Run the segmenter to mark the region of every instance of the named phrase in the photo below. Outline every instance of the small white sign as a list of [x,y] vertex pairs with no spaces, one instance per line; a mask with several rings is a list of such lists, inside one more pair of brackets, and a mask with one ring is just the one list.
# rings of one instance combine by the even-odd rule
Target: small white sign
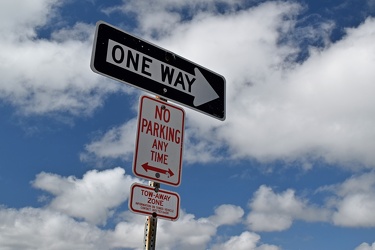
[[184,129],[184,110],[181,108],[160,100],[147,96],[142,96],[140,100],[140,107],[138,119],[138,125],[136,141],[136,145],[133,164],[133,171],[136,176],[141,177],[158,182],[174,186],[179,186],[181,181],[182,158]]
[[131,187],[130,193],[129,204],[129,209],[135,213],[146,215],[156,216],[158,218],[175,221],[179,216],[180,198],[178,194],[173,192],[160,189],[156,192],[154,187],[134,183]]

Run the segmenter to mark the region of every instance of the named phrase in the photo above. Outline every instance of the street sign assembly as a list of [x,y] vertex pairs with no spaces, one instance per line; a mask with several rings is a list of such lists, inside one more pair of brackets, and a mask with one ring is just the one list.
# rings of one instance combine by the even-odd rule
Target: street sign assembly
[[154,94],[176,102],[213,117],[221,120],[225,120],[225,78],[220,75],[190,61],[169,51],[158,46],[127,33],[101,21],[97,23],[91,62],[91,68],[95,72],[111,78],[131,85]]
[[135,183],[131,186],[129,202],[128,205],[130,210],[136,213],[147,215],[173,221],[177,220],[179,216],[180,198],[178,194],[173,192],[160,189],[156,192],[154,187],[149,186]]
[[184,120],[185,114],[183,109],[158,99],[147,96],[141,96],[140,102],[135,150],[133,165],[133,171],[135,175],[141,177],[158,182],[174,186],[180,185],[181,179],[182,159],[184,128]]

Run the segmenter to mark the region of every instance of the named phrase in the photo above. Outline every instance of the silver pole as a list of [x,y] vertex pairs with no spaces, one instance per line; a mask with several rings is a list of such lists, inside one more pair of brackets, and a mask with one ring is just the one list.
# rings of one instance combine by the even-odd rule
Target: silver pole
[[[144,236],[145,250],[155,250],[156,241],[157,221],[157,217],[156,213],[151,216],[148,216],[146,219],[145,225]],[[156,193],[160,187],[160,183],[149,181],[149,185],[155,188]]]
[[[144,236],[145,250],[155,250],[156,241],[157,221],[157,215],[155,212],[152,216],[148,216],[146,219],[145,225]],[[149,185],[153,187],[155,187],[155,193],[156,191],[157,193],[160,188],[160,183],[151,181],[149,181]],[[157,96],[155,97],[157,98],[166,102],[167,102],[167,100],[161,97]]]

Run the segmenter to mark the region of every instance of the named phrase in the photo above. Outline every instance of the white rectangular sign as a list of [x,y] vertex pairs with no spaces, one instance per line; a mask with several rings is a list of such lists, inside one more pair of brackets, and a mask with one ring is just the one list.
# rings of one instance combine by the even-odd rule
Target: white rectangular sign
[[182,157],[184,129],[184,118],[185,114],[183,109],[160,100],[147,96],[142,96],[140,100],[140,107],[138,119],[138,125],[136,141],[136,145],[133,164],[133,171],[135,175],[141,177],[158,182],[174,186],[179,186],[181,181]]
[[135,213],[146,215],[155,216],[158,218],[175,221],[179,216],[180,198],[178,194],[173,192],[160,189],[156,192],[154,187],[139,184],[137,182],[131,186],[129,202],[129,209]]

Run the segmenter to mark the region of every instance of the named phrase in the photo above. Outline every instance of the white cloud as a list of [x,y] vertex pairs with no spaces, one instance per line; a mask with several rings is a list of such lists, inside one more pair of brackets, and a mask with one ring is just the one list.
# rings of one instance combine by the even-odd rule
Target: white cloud
[[69,249],[96,250],[103,250],[108,249],[109,242],[106,237],[106,233],[102,231],[94,226],[84,222],[78,222],[64,214],[46,209],[28,208],[23,208],[18,210],[14,209],[0,207],[0,235],[1,249],[11,250],[22,249],[56,250]]
[[294,190],[289,189],[279,194],[276,193],[269,187],[262,185],[255,193],[249,204],[251,210],[247,217],[246,221],[249,228],[255,231],[280,231],[288,229],[296,219],[310,222],[319,221],[328,221],[330,213],[328,210],[322,208],[318,208],[310,204],[305,200],[296,196]]
[[104,159],[119,158],[123,158],[127,160],[130,160],[134,152],[135,146],[137,120],[133,119],[118,127],[115,127],[106,132],[103,136],[85,145],[85,151],[80,154],[80,159],[83,161],[92,161],[99,162]]
[[19,39],[20,40],[32,38],[36,36],[35,28],[40,27],[46,24],[49,18],[53,16],[56,13],[54,11],[58,5],[59,1],[57,0],[36,0],[32,2],[25,2],[21,0],[3,0],[0,5],[0,31],[1,29],[0,37],[2,38],[2,42],[4,42],[3,38],[15,41]]
[[[189,214],[183,211],[180,211],[180,216],[177,221],[173,222],[162,220],[158,220],[157,229],[157,239],[156,243],[157,249],[166,250],[180,249],[183,250],[198,250],[205,249],[207,245],[215,235],[218,227],[205,218],[195,218],[194,214]],[[146,217],[133,214],[129,212],[125,212],[125,221],[118,223],[110,238],[113,247],[129,247],[139,249],[143,249],[143,235],[144,225]],[[124,237],[125,234],[128,237]]]
[[[277,159],[296,160],[303,158],[312,159],[322,158],[331,163],[347,164],[354,168],[360,167],[360,164],[372,166],[375,162],[374,156],[371,152],[374,147],[374,134],[372,128],[375,122],[370,114],[373,113],[374,100],[370,95],[373,86],[372,82],[374,71],[370,69],[375,63],[375,59],[370,51],[375,51],[375,38],[373,30],[374,20],[370,19],[357,29],[351,29],[343,40],[320,51],[316,51],[303,63],[281,71],[283,64],[282,60],[272,66],[269,62],[260,61],[260,65],[267,67],[263,70],[256,66],[257,73],[251,73],[253,63],[241,64],[247,66],[250,73],[236,74],[248,80],[249,86],[245,86],[246,80],[229,79],[228,88],[230,94],[230,88],[238,89],[228,102],[228,121],[216,130],[219,137],[223,138],[229,144],[234,156],[241,157],[254,157],[261,161],[268,161]],[[254,58],[274,58],[265,54],[264,48],[259,47],[260,55]],[[271,52],[277,55],[281,52],[274,42]],[[253,52],[250,48],[248,54],[250,59]],[[227,65],[238,65],[234,62],[229,61]]]
[[[87,222],[79,222],[71,217],[78,217],[69,209],[57,209],[53,206],[55,199],[44,208],[33,208],[27,207],[19,209],[13,209],[0,207],[0,241],[5,249],[13,250],[20,249],[75,249],[100,250],[121,248],[132,249],[143,249],[144,225],[146,217],[126,211],[113,220],[117,223],[113,229],[108,228],[104,229]],[[180,249],[185,250],[198,250],[205,249],[216,236],[218,227],[227,225],[235,225],[243,215],[243,210],[237,206],[225,204],[216,208],[214,214],[206,218],[197,218],[193,215],[181,210],[179,220],[174,222],[158,220],[157,233],[157,249],[166,250]],[[249,232],[245,232],[239,236],[235,236],[226,243],[217,245],[214,249],[228,249],[228,247],[244,243],[243,247],[252,245],[256,248],[243,248],[258,250],[278,250],[275,246],[259,243],[260,236]],[[53,178],[40,177],[40,186],[49,187],[50,192],[56,194],[61,193],[61,189],[71,189],[71,184],[62,178]],[[86,201],[80,202],[71,195],[72,199],[64,202],[71,203],[76,203],[76,208],[80,207],[84,213],[88,212]],[[91,190],[103,189],[109,197],[113,195],[96,182],[91,182]],[[91,210],[97,211],[97,217],[102,209],[96,203],[91,206]],[[130,190],[124,185],[111,188],[116,190],[115,194],[121,190]],[[75,196],[85,199],[80,194],[82,190],[76,189]],[[110,199],[101,196],[101,203],[107,203]],[[96,174],[102,173],[103,181],[107,174],[103,171]],[[69,177],[70,181],[80,182]],[[85,176],[93,174],[90,170]],[[89,179],[84,177],[81,181]],[[51,188],[53,183],[55,187]]]
[[367,243],[363,243],[361,244],[353,250],[375,250],[375,243],[374,243],[371,245],[370,245]]
[[323,201],[325,204],[320,207],[310,203],[308,199],[304,199],[295,195],[295,190],[289,189],[280,193],[275,193],[271,188],[264,185],[260,186],[249,203],[249,206],[251,210],[246,219],[249,228],[255,231],[280,231],[288,229],[292,224],[294,220],[302,220],[308,222],[329,222],[336,226],[349,227],[365,227],[370,228],[375,226],[375,217],[373,212],[375,208],[375,172],[370,172],[359,175],[354,175],[347,179],[342,183],[334,185],[324,186],[317,189],[318,193],[328,192]]
[[333,218],[334,223],[337,225],[356,227],[375,227],[375,217],[374,213],[375,209],[375,194],[369,194],[371,195],[363,194],[356,194],[354,195],[350,195],[344,198],[339,202],[337,207],[338,211],[334,213]]
[[335,211],[332,218],[334,224],[336,225],[348,227],[375,227],[375,217],[374,213],[375,209],[375,174],[371,171],[370,173],[366,173],[357,176],[353,176],[345,181],[341,184],[324,187],[320,190],[327,190],[332,192],[336,195],[329,200],[329,205],[334,208]]
[[[184,161],[191,164],[196,163],[200,163],[217,162],[225,159],[226,155],[223,153],[219,153],[223,146],[223,142],[219,143],[218,141],[202,140],[202,137],[198,137],[201,135],[206,137],[204,138],[214,138],[215,135],[213,133],[209,128],[207,130],[195,127],[190,127],[190,126],[185,129],[184,150],[183,157]],[[189,117],[187,117],[187,121],[189,121]]]
[[241,207],[227,204],[219,206],[215,210],[215,215],[212,216],[208,218],[212,223],[219,225],[229,225],[236,224],[240,222],[244,213],[243,209]]
[[284,102],[293,114],[288,113],[296,125],[290,131],[291,137],[285,146],[293,145],[304,149],[302,144],[309,145],[306,151],[315,152],[316,156],[324,157],[327,162],[345,164],[357,169],[358,165],[374,166],[375,158],[371,152],[375,145],[373,140],[374,134],[372,128],[374,121],[372,117],[374,101],[370,94],[373,87],[372,80],[375,75],[371,69],[375,62],[375,57],[369,56],[375,49],[374,19],[367,19],[365,23],[357,28],[347,29],[347,36],[340,41],[321,51],[315,50],[307,61],[290,74],[287,97],[289,102]]
[[221,4],[223,9],[224,4],[226,11],[230,11],[243,4],[244,1],[240,0],[217,0],[213,1],[201,0],[183,1],[169,0],[165,1],[161,0],[157,0],[150,2],[146,0],[130,0],[132,1],[127,1],[122,5],[108,8],[102,11],[108,14],[114,11],[120,11],[126,14],[134,14],[138,22],[138,31],[149,36],[158,35],[164,35],[169,34],[177,27],[187,19],[189,19],[205,10],[214,13],[219,11],[219,4]]
[[[144,232],[145,216],[136,215],[130,212],[131,211],[127,211],[123,213],[121,220],[109,234],[110,245],[112,249],[123,248],[128,248],[140,250],[144,248],[143,241],[144,243]],[[157,240],[160,236],[159,230],[157,231]]]
[[212,250],[234,250],[232,249],[241,250],[279,250],[280,248],[276,246],[273,245],[263,244],[257,247],[258,243],[260,239],[260,236],[254,233],[253,233],[246,231],[240,235],[231,237],[229,240],[224,243],[220,244],[218,244],[212,247]]
[[[113,215],[114,211],[128,198],[130,186],[136,179],[128,175],[120,168],[101,171],[92,170],[83,175],[82,180],[72,176],[64,177],[49,173],[40,173],[32,183],[34,187],[41,189],[50,193],[54,196],[43,209],[33,208],[24,208],[19,210],[0,208],[0,225],[7,225],[0,228],[2,246],[6,246],[10,249],[32,248],[45,249],[111,249],[120,248],[143,249],[143,240],[145,216],[140,216],[127,211],[113,220],[118,222],[113,230],[100,229],[93,224],[102,224]],[[215,210],[215,214],[207,218],[198,218],[181,210],[179,220],[174,222],[159,220],[157,241],[158,249],[170,250],[175,249],[204,249],[215,235],[219,226],[236,224],[243,215],[243,209],[232,205],[222,205]],[[88,222],[78,222],[72,218],[83,219]],[[172,231],[175,237],[169,236]]]
[[129,197],[130,186],[136,179],[129,176],[125,176],[125,170],[119,168],[105,170],[100,172],[93,170],[87,172],[80,180],[73,176],[67,177],[63,177],[59,175],[41,172],[33,182],[33,186],[48,192],[55,196],[48,206],[51,209],[62,212],[76,218],[82,218],[91,223],[96,224],[105,224],[108,218],[112,216],[115,209]]
[[0,52],[0,73],[2,77],[0,84],[0,98],[18,108],[18,112],[26,115],[65,112],[72,115],[90,115],[96,108],[101,106],[106,95],[118,91],[128,91],[121,85],[111,84],[109,80],[104,80],[90,70],[90,61],[94,26],[81,23],[52,32],[50,40],[38,37],[37,30],[43,27],[48,30],[50,20],[59,6],[58,1],[38,0],[28,3],[19,3],[20,1],[5,0],[0,3],[0,37],[2,41],[2,48]]
[[[205,218],[201,218],[197,219],[193,214],[186,214],[184,211],[180,212],[180,216],[179,220],[174,223],[170,223],[164,222],[158,224],[158,234],[160,231],[162,235],[158,239],[158,244],[161,249],[168,250],[177,249],[186,250],[191,249],[193,250],[204,249],[208,243],[216,233],[217,227]],[[173,232],[178,237],[171,237],[168,233]]]
[[[64,177],[54,174],[43,172],[37,175],[32,185],[53,195],[52,199],[42,199],[47,202],[45,209],[24,208],[27,210],[32,210],[41,215],[42,219],[41,225],[50,224],[54,216],[62,216],[72,222],[73,230],[79,230],[82,225],[100,234],[103,239],[102,249],[124,248],[142,249],[144,223],[146,217],[137,215],[127,211],[116,218],[113,217],[114,212],[129,196],[130,185],[136,181],[142,182],[126,174],[122,168],[114,168],[101,171],[91,170],[84,174],[81,179],[72,176]],[[241,207],[228,204],[223,204],[214,209],[214,214],[206,218],[197,218],[193,215],[181,210],[179,220],[174,222],[158,220],[158,234],[157,241],[158,249],[170,250],[175,249],[188,250],[197,249],[204,249],[213,239],[217,232],[217,227],[235,225],[241,222],[244,212]],[[93,224],[104,224],[109,218],[118,222],[113,230],[100,230]],[[34,220],[27,228],[28,232],[26,236],[33,231],[31,226],[35,224]],[[48,245],[48,241],[37,240],[35,244]],[[82,239],[82,247],[86,244],[91,244],[90,239]],[[72,218],[83,219],[88,223],[78,223]],[[12,210],[16,215],[24,210]],[[170,232],[174,232],[174,237],[170,237]],[[6,243],[11,239],[4,237]],[[64,249],[65,245],[61,245],[60,249]],[[11,217],[8,223],[13,223]],[[49,216],[45,217],[47,210]]]
[[[43,197],[43,202],[48,202],[44,208],[27,208],[15,209],[0,207],[0,240],[7,249],[73,249],[110,249],[121,248],[142,249],[145,217],[126,211],[121,214],[116,211],[129,195],[130,186],[136,179],[128,175],[120,168],[101,171],[92,170],[83,175],[82,179],[78,179],[72,176],[67,177],[41,172],[32,183],[34,187],[44,190],[52,195],[51,199]],[[327,191],[332,192],[336,195],[327,200],[326,208],[321,208],[309,203],[307,199],[296,196],[295,191],[290,189],[277,193],[269,187],[261,185],[248,204],[251,210],[246,219],[246,223],[251,230],[258,231],[279,231],[288,229],[296,219],[308,222],[332,222],[336,225],[352,227],[365,226],[374,226],[373,207],[375,179],[373,172],[349,178],[341,184],[322,187],[317,191]],[[254,233],[246,231],[236,236],[229,236],[228,240],[217,242],[217,232],[219,227],[238,225],[242,220],[245,211],[241,207],[229,204],[222,204],[217,207],[211,216],[200,218],[181,210],[179,220],[175,222],[159,220],[157,241],[158,249],[166,250],[179,249],[183,250],[206,249],[210,244],[213,250],[228,249],[278,250],[278,246],[260,243],[260,236]],[[100,229],[94,224],[103,224],[109,219],[115,223],[114,229]],[[362,243],[356,250],[372,249],[367,243]],[[359,202],[351,197],[363,197],[368,195],[367,199]],[[173,231],[173,238],[169,233]]]
[[[204,218],[197,218],[192,214],[187,213],[183,210],[180,211],[180,216],[178,220],[173,222],[162,220],[158,220],[157,235],[157,249],[168,250],[178,249],[183,250],[197,250],[206,249],[208,244],[212,241],[216,234],[218,226],[233,225],[239,223],[244,211],[239,207],[232,205],[224,204],[215,209],[214,215]],[[142,217],[126,212],[125,217],[126,222],[119,223],[116,227],[112,241],[114,246],[119,247],[130,246],[128,242],[133,242],[132,247],[139,246],[140,238],[139,240],[140,231],[142,231],[141,224],[145,222],[145,217]],[[124,239],[123,235],[129,235],[130,237]],[[173,236],[171,236],[171,232],[173,232]],[[135,240],[130,240],[134,237]],[[139,248],[142,249],[141,245]]]

